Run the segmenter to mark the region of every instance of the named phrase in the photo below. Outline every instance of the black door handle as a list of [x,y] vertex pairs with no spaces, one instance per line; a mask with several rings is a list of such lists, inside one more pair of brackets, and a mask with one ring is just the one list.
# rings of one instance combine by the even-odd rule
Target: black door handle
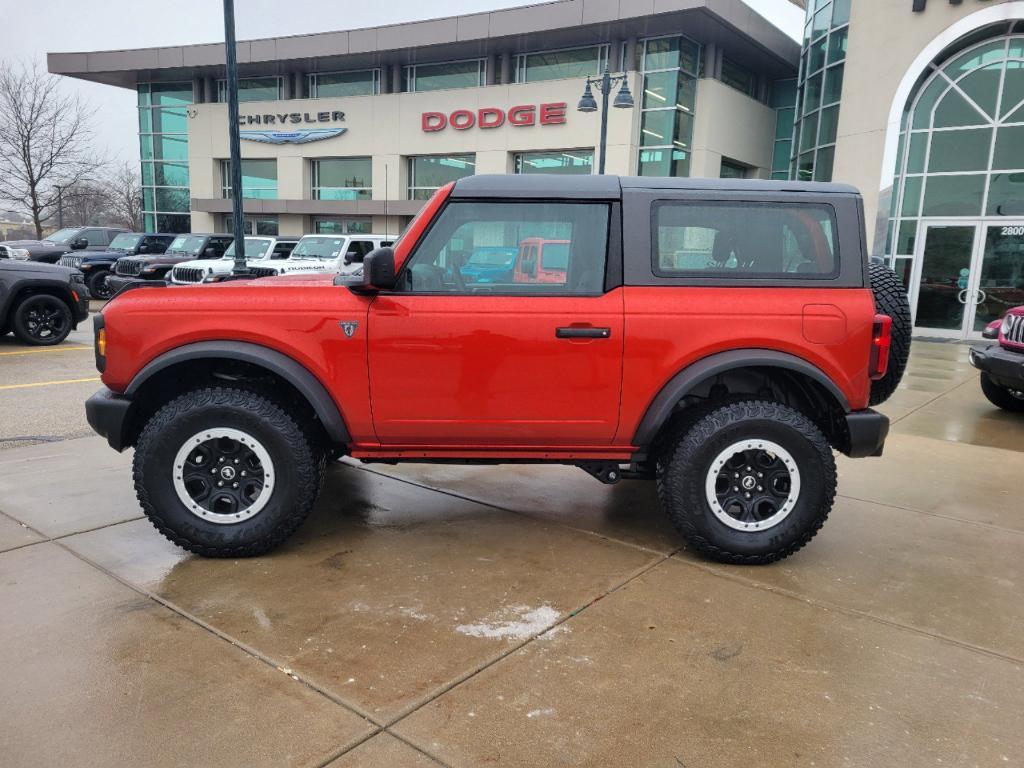
[[611,334],[611,329],[606,327],[602,328],[596,327],[560,327],[555,330],[555,338],[609,338]]

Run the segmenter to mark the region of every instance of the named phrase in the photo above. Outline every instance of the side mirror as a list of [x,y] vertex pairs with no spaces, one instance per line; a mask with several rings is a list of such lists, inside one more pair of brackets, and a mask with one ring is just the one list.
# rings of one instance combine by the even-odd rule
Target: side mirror
[[74,250],[79,250],[87,248],[89,244],[87,239],[84,237],[80,237],[75,239],[70,243],[70,247]]
[[203,252],[202,258],[208,259],[217,258],[218,254],[216,248],[212,246],[207,246]]
[[146,245],[139,245],[136,253],[141,254],[148,253],[150,248]]
[[361,283],[353,287],[359,293],[373,293],[383,290],[389,290],[395,287],[396,281],[396,275],[394,253],[393,249],[389,247],[384,247],[374,250],[363,258],[363,278]]

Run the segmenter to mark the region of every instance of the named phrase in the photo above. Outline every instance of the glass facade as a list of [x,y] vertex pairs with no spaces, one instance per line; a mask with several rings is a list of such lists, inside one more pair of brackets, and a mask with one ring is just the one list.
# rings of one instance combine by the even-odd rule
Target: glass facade
[[725,57],[722,62],[721,75],[721,80],[724,84],[742,92],[751,97],[756,99],[757,93],[757,79],[754,73]]
[[778,180],[789,180],[789,166],[792,153],[792,141],[795,117],[796,92],[797,84],[796,79],[787,79],[773,82],[771,91],[769,104],[776,112],[775,138],[773,148],[771,172],[771,178]]
[[448,156],[421,156],[408,158],[409,167],[408,171],[409,175],[408,196],[410,200],[426,200],[439,188],[450,182],[475,174],[475,154]]
[[[278,217],[273,215],[245,215],[243,225],[245,234],[249,235],[270,236],[277,236],[279,232]],[[233,223],[231,215],[226,214],[221,216],[219,221],[222,232],[229,233],[233,232]],[[233,244],[228,249],[228,254],[233,254],[234,248]],[[247,249],[247,258],[254,255]]]
[[[242,177],[242,190],[243,198],[262,199],[277,199],[277,159],[243,159],[241,163]],[[229,160],[221,160],[222,197],[227,198],[232,198],[231,179],[231,165]]]
[[372,198],[372,160],[368,157],[357,157],[355,158],[337,158],[317,159],[312,161],[312,199],[331,200],[347,200],[368,199]]
[[[239,78],[239,102],[266,101],[279,100],[281,96],[281,77]],[[217,102],[226,103],[227,99],[227,81],[222,79],[217,81]]]
[[476,87],[484,85],[486,81],[486,63],[484,59],[467,60],[430,64],[419,64],[406,67],[406,91],[417,92]]
[[[940,265],[941,232],[929,231],[930,250],[919,247],[926,227],[936,220],[962,220],[960,229],[971,229],[979,222],[999,231],[1000,220],[1024,220],[1024,33],[1010,34],[1007,25],[1000,25],[983,42],[949,53],[932,63],[930,73],[908,103],[901,128],[885,250],[894,269],[910,284],[916,255],[929,260],[929,264]],[[1024,288],[1024,254],[1015,252],[1017,270]],[[971,259],[969,247],[966,254],[956,253],[970,273]],[[1005,258],[1013,249],[991,247],[991,252]],[[983,257],[982,269],[994,262],[997,256]],[[982,281],[981,289],[992,295],[992,286]],[[983,244],[989,248],[993,235],[989,231]],[[918,325],[922,322],[922,305],[918,303]],[[927,287],[923,282],[920,288],[922,296]]]
[[310,98],[342,97],[380,94],[380,69],[374,69],[368,70],[326,73],[315,73],[308,76]]
[[682,36],[646,39],[643,44],[643,92],[640,100],[641,114],[640,148],[638,162],[638,174],[642,176],[689,176],[697,79],[699,75],[701,50],[698,44]]
[[797,112],[790,167],[790,178],[800,180],[831,181],[832,175],[847,44],[851,0],[816,0],[807,3],[807,18],[804,32],[796,101]]
[[524,54],[517,55],[515,81],[520,83],[573,78],[584,78],[602,73],[608,62],[610,45],[606,44],[597,46]]
[[368,217],[315,217],[312,223],[312,231],[317,234],[368,234],[372,232],[372,219]]
[[570,150],[547,152],[537,152],[517,153],[514,158],[515,174],[547,174],[570,175],[590,175],[593,171],[594,150]]
[[191,227],[188,155],[187,115],[186,109],[194,100],[191,81],[183,82],[141,83],[137,86],[144,228],[150,232],[189,232]]

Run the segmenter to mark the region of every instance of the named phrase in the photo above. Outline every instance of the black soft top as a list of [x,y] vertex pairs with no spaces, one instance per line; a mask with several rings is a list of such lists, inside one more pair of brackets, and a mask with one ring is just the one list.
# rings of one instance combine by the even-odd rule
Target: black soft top
[[634,177],[599,175],[474,175],[457,180],[451,197],[481,198],[498,197],[607,199],[620,199],[623,190],[663,189],[668,190],[748,191],[762,193],[781,192],[809,192],[821,194],[858,194],[858,190],[850,185],[834,183],[743,179],[682,178],[668,177]]

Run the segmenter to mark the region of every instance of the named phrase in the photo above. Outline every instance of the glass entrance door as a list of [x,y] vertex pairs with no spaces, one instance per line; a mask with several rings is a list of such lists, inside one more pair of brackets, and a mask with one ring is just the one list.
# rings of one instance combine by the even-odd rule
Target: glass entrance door
[[972,288],[972,270],[979,227],[975,225],[929,222],[924,225],[925,233],[919,240],[919,253],[916,259],[913,284],[918,285],[914,303],[915,331],[923,335],[956,338],[966,337],[973,319]]
[[1024,305],[1024,219],[1010,222],[988,223],[983,227],[984,239],[980,246],[980,268],[973,298],[975,303],[972,331],[978,335],[990,321],[1000,319],[1009,308]]

